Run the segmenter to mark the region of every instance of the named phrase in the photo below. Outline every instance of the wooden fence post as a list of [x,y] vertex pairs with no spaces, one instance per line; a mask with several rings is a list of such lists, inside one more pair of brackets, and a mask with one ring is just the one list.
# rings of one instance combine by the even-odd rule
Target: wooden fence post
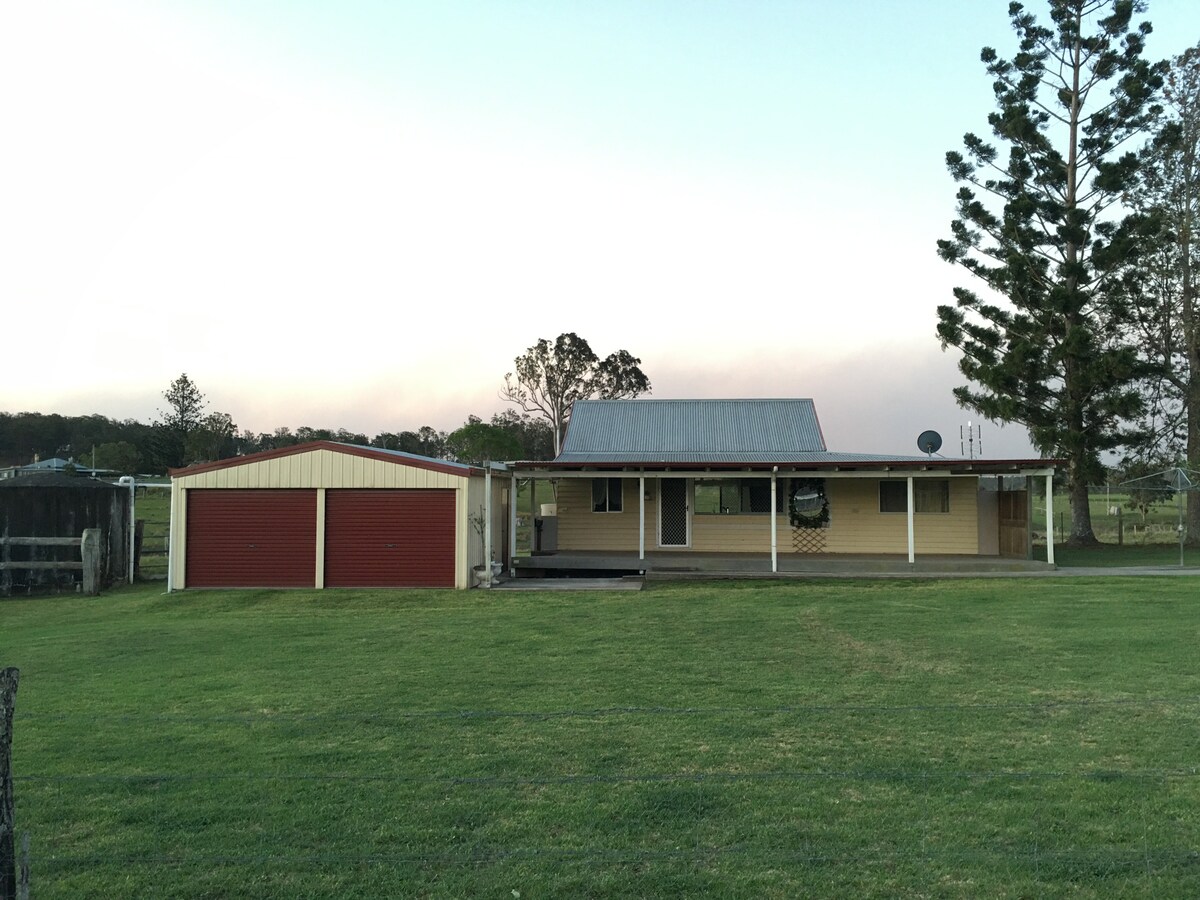
[[83,593],[94,596],[100,593],[102,579],[101,533],[99,529],[85,529],[82,536],[81,551],[83,566],[82,585]]
[[11,751],[15,697],[19,680],[19,670],[15,668],[0,669],[0,900],[16,900],[15,810],[11,764]]
[[22,833],[21,852],[18,869],[17,894],[17,900],[30,900],[30,883],[31,877],[30,854],[30,833],[26,831]]
[[[7,596],[11,595],[12,579],[11,570],[6,566],[0,568],[0,596]],[[0,540],[0,563],[11,563],[11,553],[10,546],[6,539],[9,537],[7,523],[0,537],[4,540]]]

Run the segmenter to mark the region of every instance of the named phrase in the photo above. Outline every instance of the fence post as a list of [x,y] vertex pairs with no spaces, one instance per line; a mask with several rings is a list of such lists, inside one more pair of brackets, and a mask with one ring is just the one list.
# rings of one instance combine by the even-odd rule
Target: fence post
[[1117,512],[1117,528],[1118,546],[1123,546],[1123,516],[1122,507],[1118,505]]
[[102,561],[100,541],[101,533],[99,529],[85,529],[82,536],[81,553],[83,564],[82,586],[85,594],[94,596],[99,594],[101,585],[101,567]]
[[[0,562],[7,563],[11,562],[11,553],[10,546],[7,541],[9,535],[7,522],[4,529],[0,536]],[[12,579],[11,570],[6,567],[0,570],[0,596],[7,596],[11,595]]]
[[140,578],[140,567],[144,536],[145,521],[141,519],[135,520],[134,529],[133,551],[134,555],[131,571],[134,573],[131,579],[131,583],[138,578]]
[[15,810],[11,764],[11,751],[15,697],[19,680],[19,670],[15,668],[0,669],[0,900],[16,900]]
[[30,833],[26,831],[22,833],[21,852],[18,869],[17,894],[17,900],[30,900],[30,883],[31,877],[30,854]]

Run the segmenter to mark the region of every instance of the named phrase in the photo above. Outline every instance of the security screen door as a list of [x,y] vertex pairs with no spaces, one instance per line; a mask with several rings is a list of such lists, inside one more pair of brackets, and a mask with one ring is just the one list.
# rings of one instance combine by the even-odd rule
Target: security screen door
[[690,545],[689,524],[688,480],[683,478],[665,478],[659,480],[659,545],[665,547],[686,547]]

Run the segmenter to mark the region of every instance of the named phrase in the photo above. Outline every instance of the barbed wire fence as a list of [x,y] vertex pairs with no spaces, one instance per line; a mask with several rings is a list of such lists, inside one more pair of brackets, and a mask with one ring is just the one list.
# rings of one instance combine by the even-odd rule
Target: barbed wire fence
[[[46,737],[65,725],[134,736],[157,749],[188,745],[188,767],[173,766],[167,752],[153,770],[132,769],[119,753],[70,760],[75,771],[28,771],[15,774],[18,819],[34,820],[33,876],[49,895],[69,895],[77,877],[118,872],[124,884],[162,884],[167,877],[232,877],[286,894],[288,884],[405,885],[429,893],[568,891],[581,884],[622,886],[642,878],[695,891],[759,885],[767,895],[802,883],[814,892],[935,882],[1025,885],[1031,893],[1068,885],[1166,895],[1200,884],[1200,744],[1200,695],[1020,703],[678,707],[640,706],[544,710],[401,710],[388,713],[131,713],[114,717],[80,711],[20,713],[17,725]],[[1168,716],[1179,729],[1170,746],[1080,750],[1113,722],[1122,722],[1121,740],[1136,744],[1139,720]]]

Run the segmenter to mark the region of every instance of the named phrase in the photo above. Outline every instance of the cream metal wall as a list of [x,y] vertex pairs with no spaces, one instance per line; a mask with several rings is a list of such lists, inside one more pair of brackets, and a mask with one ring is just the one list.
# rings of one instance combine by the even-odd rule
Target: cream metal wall
[[176,476],[172,479],[170,584],[172,589],[183,589],[186,583],[186,497],[188,491],[208,489],[241,489],[296,488],[317,490],[317,575],[315,587],[323,587],[324,569],[325,491],[329,489],[372,488],[439,488],[456,490],[456,588],[471,587],[471,567],[482,562],[482,549],[468,518],[472,503],[476,509],[484,497],[484,478],[480,476],[463,476],[323,449]]
[[[879,512],[879,480],[871,478],[827,478],[826,484],[831,520],[826,535],[827,553],[907,553],[907,515]],[[560,550],[637,551],[639,517],[636,478],[623,478],[623,510],[619,513],[594,513],[591,508],[591,478],[564,478],[558,485],[558,545]],[[948,478],[950,484],[949,513],[914,513],[915,549],[920,554],[976,554],[980,551],[976,476]],[[770,552],[770,518],[766,515],[693,515],[691,522],[691,548],[667,548],[712,552]],[[646,551],[658,550],[657,529],[657,479],[646,478]],[[791,528],[787,515],[776,515],[780,553],[791,553]],[[786,491],[786,480],[780,477],[778,491]]]
[[[475,523],[485,512],[486,481],[484,477],[475,476],[469,479],[466,495],[467,543],[468,575],[471,569],[484,564],[484,536]],[[492,476],[491,535],[492,561],[506,563],[508,556],[508,509],[510,481],[508,475],[496,473]]]

